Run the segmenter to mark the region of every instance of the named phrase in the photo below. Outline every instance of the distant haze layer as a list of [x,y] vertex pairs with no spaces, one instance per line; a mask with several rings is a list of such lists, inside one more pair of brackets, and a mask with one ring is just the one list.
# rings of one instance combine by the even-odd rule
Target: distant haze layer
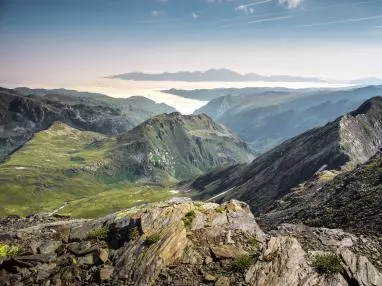
[[318,83],[300,82],[209,82],[174,82],[164,81],[160,82],[156,81],[132,81],[116,79],[108,79],[100,78],[100,79],[81,81],[83,82],[66,82],[56,83],[52,82],[46,83],[18,82],[1,82],[0,85],[4,87],[11,88],[26,86],[32,88],[43,88],[50,89],[61,88],[74,89],[80,91],[84,91],[102,93],[112,97],[121,98],[127,98],[133,96],[143,96],[159,103],[165,103],[175,108],[180,112],[184,114],[190,114],[208,102],[184,98],[182,97],[161,92],[161,90],[171,89],[171,88],[192,90],[193,89],[231,88],[258,87],[282,87],[299,89],[302,88],[342,88],[350,85],[344,84]]

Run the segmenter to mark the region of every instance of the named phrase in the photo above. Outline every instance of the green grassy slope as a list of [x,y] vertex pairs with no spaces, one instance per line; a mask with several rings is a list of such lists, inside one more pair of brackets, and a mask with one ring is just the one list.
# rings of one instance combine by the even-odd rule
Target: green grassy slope
[[140,203],[133,194],[140,194],[141,200],[152,200],[165,198],[171,195],[167,189],[159,187],[139,187],[126,184],[108,184],[99,178],[98,173],[99,168],[110,163],[107,155],[115,144],[116,140],[96,133],[76,130],[62,123],[55,123],[49,129],[36,134],[31,141],[27,143],[4,163],[0,165],[0,215],[15,214],[26,215],[34,212],[51,211],[63,205],[67,201],[71,202],[60,212],[75,216],[93,216],[100,215]]
[[116,172],[117,176],[134,180],[144,177],[159,182],[174,182],[178,180],[186,180],[197,176],[217,166],[225,164],[235,164],[243,162],[250,162],[254,157],[254,153],[246,144],[228,130],[213,122],[207,115],[189,116],[183,116],[177,113],[156,116],[146,121],[129,132],[118,137],[117,144],[112,152],[113,164],[120,166]]

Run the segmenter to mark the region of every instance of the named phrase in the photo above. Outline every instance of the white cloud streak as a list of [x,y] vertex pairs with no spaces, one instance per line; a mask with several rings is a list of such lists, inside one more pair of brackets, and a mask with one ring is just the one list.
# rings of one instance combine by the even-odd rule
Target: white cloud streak
[[365,21],[377,19],[381,19],[382,17],[382,15],[378,15],[374,16],[358,18],[347,19],[341,20],[328,22],[324,22],[309,24],[302,25],[296,26],[300,28],[309,27],[316,27],[333,25],[337,24],[348,23]]
[[286,6],[291,9],[293,8],[297,8],[301,5],[304,0],[278,0],[279,3],[283,5],[287,5]]
[[235,12],[236,11],[244,12],[247,16],[249,14],[253,14],[255,10],[253,7],[254,6],[255,6],[271,2],[274,0],[262,0],[264,1],[260,1],[243,5],[240,5],[235,8]]
[[239,26],[244,26],[254,24],[269,22],[272,22],[284,20],[294,18],[291,16],[283,16],[279,17],[276,17],[260,19],[246,22],[242,23],[238,23],[227,25],[222,26],[219,28],[225,28]]

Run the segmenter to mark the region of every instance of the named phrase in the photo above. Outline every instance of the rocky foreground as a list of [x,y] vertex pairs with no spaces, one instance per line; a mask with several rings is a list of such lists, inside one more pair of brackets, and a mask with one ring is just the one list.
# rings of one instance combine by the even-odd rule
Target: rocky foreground
[[1,221],[0,246],[0,253],[9,257],[0,257],[0,285],[221,285],[382,285],[381,262],[382,245],[377,237],[357,236],[338,229],[315,228],[302,225],[282,224],[275,230],[264,233],[259,227],[247,204],[234,200],[222,204],[194,202],[183,199],[176,199],[163,203],[159,203],[125,211],[94,220],[81,220],[59,219],[49,221],[34,217],[26,219],[10,217]]

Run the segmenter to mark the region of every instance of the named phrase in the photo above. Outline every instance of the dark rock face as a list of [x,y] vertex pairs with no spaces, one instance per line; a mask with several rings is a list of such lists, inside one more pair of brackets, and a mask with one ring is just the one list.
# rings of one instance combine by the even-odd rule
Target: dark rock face
[[331,175],[325,172],[316,175],[316,177],[306,183],[302,186],[273,204],[261,218],[260,222],[263,227],[269,229],[274,228],[281,223],[287,222],[292,223],[303,223],[311,226],[335,228],[341,228],[354,233],[382,235],[382,215],[381,211],[382,201],[382,155],[380,152],[369,161],[361,165],[354,170],[337,175],[333,180],[326,182],[324,178]]
[[[377,238],[372,236],[357,236],[338,229],[314,228],[301,225],[284,224],[266,234],[258,226],[247,204],[234,200],[222,204],[195,202],[185,199],[179,199],[171,201],[143,206],[137,209],[131,209],[94,220],[51,221],[38,224],[28,228],[14,229],[17,234],[14,239],[2,239],[1,243],[18,246],[21,250],[16,256],[0,258],[0,277],[1,285],[133,285],[267,285],[271,286],[288,285],[332,285],[381,285],[382,279],[380,258],[382,250]],[[332,254],[339,258],[341,270],[330,275],[321,273],[312,265],[315,255]],[[42,241],[62,241],[62,245],[43,254],[28,254],[30,242]],[[111,245],[114,235],[121,234],[126,230],[123,244]],[[74,236],[78,242],[69,242]],[[20,222],[15,225],[24,225]]]
[[58,120],[59,116],[47,106],[38,103],[33,100],[19,96],[10,90],[0,89],[0,160],[4,159],[9,154],[21,146],[33,136],[34,132],[47,128],[56,120]]
[[208,199],[216,196],[216,200],[220,201],[234,198],[242,200],[248,203],[254,211],[263,211],[272,204],[274,200],[278,199],[290,192],[290,189],[307,180],[322,168],[333,169],[338,169],[346,165],[350,167],[366,161],[377,152],[382,145],[382,97],[376,97],[365,103],[367,107],[363,107],[355,112],[339,118],[323,127],[311,130],[285,142],[277,147],[258,157],[251,163],[247,165],[241,165],[221,171],[213,171],[198,178],[191,183],[190,187],[199,191],[197,198]]
[[130,99],[115,99],[99,94],[94,94],[80,93],[75,91],[57,90],[58,94],[51,94],[49,90],[32,90],[24,88],[20,89],[12,90],[0,88],[0,160],[4,160],[8,155],[16,150],[29,140],[34,133],[46,129],[55,121],[60,121],[78,129],[97,132],[108,135],[116,135],[128,131],[138,124],[154,115],[166,112],[171,112],[175,111],[174,109],[162,104],[157,104],[150,100],[139,97],[135,97]]

